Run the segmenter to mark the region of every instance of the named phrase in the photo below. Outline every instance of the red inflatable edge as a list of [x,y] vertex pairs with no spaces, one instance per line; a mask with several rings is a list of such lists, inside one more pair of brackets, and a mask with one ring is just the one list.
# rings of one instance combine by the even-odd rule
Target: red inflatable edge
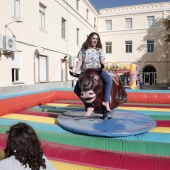
[[[14,112],[18,112],[32,107],[44,104],[49,102],[53,102],[57,100],[80,100],[74,93],[73,91],[63,91],[54,90],[46,92],[45,92],[27,95],[23,96],[19,96],[5,99],[0,100],[0,116],[10,113]],[[137,92],[127,92],[127,102],[134,103],[143,103],[162,104],[170,104],[170,93],[155,93]]]
[[[157,170],[160,169],[165,170],[169,170],[169,165],[170,157],[162,157],[151,155],[138,154],[134,153],[118,152],[105,151],[91,148],[89,148],[74,146],[64,144],[52,143],[44,141],[41,141],[42,147],[44,151],[44,153],[48,158],[52,160],[65,162],[77,164],[82,165],[99,167],[100,168],[107,168],[105,169],[112,168],[128,169],[133,170],[141,170],[148,169],[148,164],[150,168],[151,169]],[[7,136],[3,134],[0,134],[0,149],[4,149],[5,147],[5,139]]]

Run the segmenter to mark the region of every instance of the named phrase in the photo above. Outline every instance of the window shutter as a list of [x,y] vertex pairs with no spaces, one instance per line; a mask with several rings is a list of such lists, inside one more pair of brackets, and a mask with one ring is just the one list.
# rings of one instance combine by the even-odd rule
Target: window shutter
[[21,53],[17,52],[16,52],[14,53],[13,54],[12,67],[12,68],[16,68],[20,69],[21,67]]
[[41,56],[40,56],[40,82],[42,82],[47,81],[47,57]]

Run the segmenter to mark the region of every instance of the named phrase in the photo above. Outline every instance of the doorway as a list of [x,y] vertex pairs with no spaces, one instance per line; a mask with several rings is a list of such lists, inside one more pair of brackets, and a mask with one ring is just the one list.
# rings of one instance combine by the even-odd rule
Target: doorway
[[156,83],[157,74],[156,73],[156,69],[152,66],[145,66],[143,70],[143,79],[144,85],[155,85]]

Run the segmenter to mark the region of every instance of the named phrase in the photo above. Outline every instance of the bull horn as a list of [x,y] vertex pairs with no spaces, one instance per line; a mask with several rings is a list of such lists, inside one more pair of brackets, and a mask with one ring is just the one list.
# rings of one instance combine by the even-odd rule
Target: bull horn
[[73,77],[79,77],[80,74],[75,73],[77,74],[72,73],[74,72],[69,71],[70,75]]
[[101,71],[104,67],[104,64],[101,63]]

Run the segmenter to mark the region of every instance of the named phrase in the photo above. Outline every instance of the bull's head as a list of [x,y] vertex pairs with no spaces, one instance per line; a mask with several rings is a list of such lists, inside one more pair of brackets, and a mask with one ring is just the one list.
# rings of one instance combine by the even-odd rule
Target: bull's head
[[81,94],[80,96],[85,102],[86,103],[91,103],[95,101],[96,97],[100,95],[103,90],[103,85],[102,80],[100,74],[105,65],[101,64],[101,68],[97,70],[93,69],[88,69],[84,71],[80,74],[73,74],[70,70],[70,75],[75,77],[79,77],[79,85],[81,90]]
[[95,101],[96,97],[100,95],[103,89],[103,85],[102,80],[100,75],[97,70],[92,69],[88,69],[84,71],[80,74],[79,79],[79,83],[81,91],[81,96],[80,96],[85,102],[86,103],[91,103]]

